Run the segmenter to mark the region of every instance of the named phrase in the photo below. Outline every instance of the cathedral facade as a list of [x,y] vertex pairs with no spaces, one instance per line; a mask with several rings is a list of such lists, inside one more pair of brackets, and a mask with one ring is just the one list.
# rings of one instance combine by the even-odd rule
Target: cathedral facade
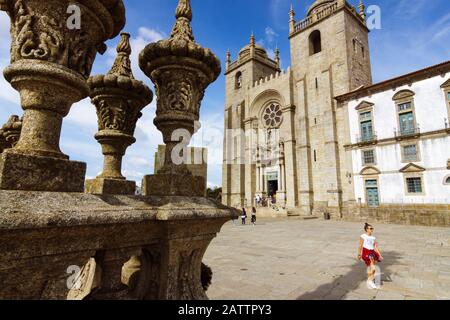
[[[378,195],[371,191],[368,197],[363,181],[375,182],[360,177],[377,175],[376,181],[380,181],[383,174],[388,174],[369,161],[365,167],[361,162],[361,151],[358,147],[361,134],[373,136],[361,147],[379,152],[374,128],[360,122],[358,110],[372,110],[379,107],[371,100],[373,92],[387,92],[423,80],[435,76],[449,78],[450,64],[443,64],[429,72],[429,70],[395,83],[395,89],[388,81],[383,85],[373,85],[372,80],[368,34],[364,6],[361,2],[357,9],[344,0],[316,0],[309,9],[306,17],[296,22],[294,10],[290,10],[289,33],[291,65],[286,71],[280,70],[279,52],[275,51],[275,59],[269,58],[265,49],[256,44],[253,36],[234,62],[228,52],[226,66],[226,91],[223,181],[223,204],[235,207],[253,206],[256,196],[276,199],[276,206],[280,213],[291,215],[309,215],[327,213],[341,217],[347,213],[383,206],[382,190],[378,189]],[[400,160],[398,174],[406,174],[400,170],[429,170],[425,164]],[[446,92],[438,85],[434,98],[441,94],[442,118],[449,118]],[[450,157],[450,151],[439,155],[445,163],[433,165],[433,170],[442,175],[448,174],[447,161]],[[447,185],[439,183],[440,203],[448,210],[450,189]],[[433,148],[446,147],[450,150],[450,138],[444,126],[438,142],[433,144]],[[393,137],[394,144],[405,145],[406,141],[397,139],[390,127],[385,139]],[[403,121],[409,121],[412,127],[415,120],[394,112],[401,127]],[[431,202],[429,193],[425,200],[418,195],[408,199],[420,203]],[[397,101],[390,99],[396,109],[404,100],[405,90]],[[405,197],[411,195],[407,193],[390,200],[404,204]],[[383,123],[382,112],[376,123]],[[404,139],[420,138],[413,134]],[[403,180],[407,184],[417,180]]]

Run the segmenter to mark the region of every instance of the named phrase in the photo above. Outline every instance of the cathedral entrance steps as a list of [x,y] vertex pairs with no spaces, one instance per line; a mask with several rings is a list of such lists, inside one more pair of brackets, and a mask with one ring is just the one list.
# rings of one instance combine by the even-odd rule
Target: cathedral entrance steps
[[304,220],[310,220],[322,218],[320,216],[316,215],[312,215],[306,214],[300,210],[293,209],[289,209],[288,211],[287,209],[287,215],[288,217],[297,218]]
[[271,207],[257,207],[257,217],[265,217],[269,218],[282,217],[286,217],[287,215],[287,211],[281,208]]

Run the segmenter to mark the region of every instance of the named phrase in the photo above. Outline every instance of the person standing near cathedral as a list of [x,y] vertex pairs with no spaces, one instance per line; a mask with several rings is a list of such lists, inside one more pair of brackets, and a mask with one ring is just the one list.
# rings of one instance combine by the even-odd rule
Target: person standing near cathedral
[[256,213],[257,211],[255,207],[252,208],[251,222],[254,227],[256,224]]
[[242,225],[246,225],[247,213],[244,207],[242,210],[242,215],[241,217],[242,221]]
[[368,273],[367,285],[369,289],[379,289],[375,283],[374,284],[376,269],[376,264],[382,261],[383,259],[378,246],[376,239],[373,235],[373,231],[374,229],[372,225],[366,223],[364,227],[365,232],[360,238],[358,252],[358,260],[364,261],[367,267],[367,275]]

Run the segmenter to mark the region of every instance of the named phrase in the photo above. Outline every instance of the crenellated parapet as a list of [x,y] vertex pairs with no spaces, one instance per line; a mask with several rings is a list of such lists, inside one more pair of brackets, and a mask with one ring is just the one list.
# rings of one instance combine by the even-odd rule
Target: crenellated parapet
[[273,81],[284,81],[291,78],[291,68],[289,67],[285,70],[283,70],[279,72],[274,73],[259,80],[254,82],[252,88],[256,88],[257,89],[262,86],[265,85],[271,86],[273,83]]

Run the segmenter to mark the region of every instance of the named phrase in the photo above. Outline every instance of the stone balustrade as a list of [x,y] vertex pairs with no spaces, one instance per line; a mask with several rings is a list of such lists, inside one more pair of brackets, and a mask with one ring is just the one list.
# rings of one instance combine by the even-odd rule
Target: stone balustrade
[[[238,216],[237,212],[206,198],[117,196],[74,193],[26,192],[21,191],[0,191],[0,284],[0,299],[207,299],[200,280],[202,257],[210,242],[220,230],[221,226],[233,215]],[[83,272],[76,277],[77,269]]]
[[[65,18],[62,14],[72,2],[68,0],[0,0],[0,9],[6,11],[11,18],[12,46],[12,64],[5,71],[6,78],[20,94],[24,117],[12,117],[0,132],[0,299],[178,299],[187,300],[207,299],[205,291],[211,276],[211,270],[201,263],[204,253],[225,222],[239,215],[237,211],[205,198],[205,179],[192,174],[185,165],[174,164],[170,152],[179,141],[172,139],[172,131],[183,128],[193,135],[198,128],[194,125],[199,119],[199,110],[206,88],[220,75],[220,63],[215,55],[195,42],[191,28],[192,12],[189,0],[179,0],[176,12],[177,18],[171,38],[148,45],[140,56],[140,66],[158,88],[158,104],[155,124],[163,134],[166,145],[165,165],[156,175],[143,178],[146,197],[132,195],[135,183],[125,180],[121,173],[122,158],[128,146],[135,142],[134,131],[142,109],[152,101],[152,91],[141,82],[134,79],[131,70],[129,34],[122,34],[118,47],[116,60],[108,75],[89,77],[96,53],[107,50],[103,42],[120,34],[125,22],[125,9],[121,0],[80,0],[83,15],[99,17],[83,24],[82,30],[69,31],[65,26]],[[87,193],[83,193],[86,164],[70,160],[58,149],[63,118],[69,113],[72,104],[89,95],[97,110],[99,131],[95,137],[102,146],[105,161],[103,174],[87,183]]]

